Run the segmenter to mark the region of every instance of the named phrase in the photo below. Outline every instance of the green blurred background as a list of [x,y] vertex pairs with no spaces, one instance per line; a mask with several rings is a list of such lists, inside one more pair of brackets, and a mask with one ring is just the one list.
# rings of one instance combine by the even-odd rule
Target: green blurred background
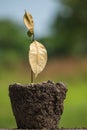
[[[74,128],[79,127],[87,127],[87,0],[55,0],[57,6],[57,4],[58,4],[60,8],[56,8],[56,11],[55,11],[53,16],[49,22],[50,25],[48,35],[38,37],[38,34],[36,34],[36,38],[37,40],[45,45],[48,51],[48,62],[46,67],[42,73],[35,80],[35,82],[40,82],[50,80],[57,82],[63,82],[67,87],[68,88],[67,97],[64,103],[64,111],[62,117],[60,121],[60,127]],[[30,40],[27,36],[25,26],[14,20],[12,20],[8,18],[1,18],[0,21],[0,128],[15,128],[17,127],[15,121],[12,111],[9,97],[9,93],[8,88],[9,88],[9,84],[18,83],[26,84],[30,83],[30,67],[28,61],[28,54],[30,42]],[[46,25],[42,25],[43,27]],[[36,8],[33,9],[37,9],[37,6]]]

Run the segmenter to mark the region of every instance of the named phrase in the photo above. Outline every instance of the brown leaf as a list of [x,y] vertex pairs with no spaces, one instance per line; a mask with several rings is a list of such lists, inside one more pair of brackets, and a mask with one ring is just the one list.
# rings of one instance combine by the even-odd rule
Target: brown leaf
[[47,60],[47,52],[45,47],[40,43],[36,41],[32,42],[34,43],[31,43],[30,47],[29,56],[29,60],[31,67],[32,71],[35,73],[35,77],[37,77],[38,74],[42,71],[43,71],[44,68],[46,64]]
[[25,13],[23,19],[26,26],[32,35],[34,32],[34,24],[33,19],[31,15],[30,13],[29,15],[29,13],[25,11]]

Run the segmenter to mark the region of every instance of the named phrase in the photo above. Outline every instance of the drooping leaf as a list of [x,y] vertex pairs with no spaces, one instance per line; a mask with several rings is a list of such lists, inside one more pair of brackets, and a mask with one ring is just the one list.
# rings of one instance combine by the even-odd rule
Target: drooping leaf
[[31,42],[29,53],[29,60],[32,71],[35,73],[35,77],[37,77],[38,74],[42,71],[43,71],[44,68],[46,64],[47,60],[47,52],[45,47],[40,43],[36,41],[35,40],[32,44]]
[[23,19],[26,26],[31,34],[35,33],[34,32],[34,24],[32,15],[25,11],[25,13]]

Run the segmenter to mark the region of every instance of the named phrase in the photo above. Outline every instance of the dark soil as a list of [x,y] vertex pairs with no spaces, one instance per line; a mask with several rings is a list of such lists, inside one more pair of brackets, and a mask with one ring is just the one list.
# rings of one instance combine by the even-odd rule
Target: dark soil
[[63,112],[63,102],[66,96],[67,89],[64,84],[60,83],[54,83],[50,81],[41,83],[36,84],[32,84],[26,85],[25,86],[20,84],[14,84],[9,86],[9,94],[11,101],[11,103],[13,111],[16,121],[18,128],[22,128],[22,129],[26,128],[33,129],[53,128],[57,128],[57,126],[59,122],[61,116]]

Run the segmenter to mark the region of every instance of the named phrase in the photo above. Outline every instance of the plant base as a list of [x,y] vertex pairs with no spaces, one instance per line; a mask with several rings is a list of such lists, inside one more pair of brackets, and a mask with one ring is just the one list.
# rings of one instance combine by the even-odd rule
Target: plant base
[[67,89],[66,88],[64,84],[60,83],[54,83],[50,81],[46,82],[45,82],[37,84],[33,84],[25,85],[26,86],[19,84],[14,84],[9,86],[9,94],[13,111],[16,121],[18,128],[26,129],[26,128],[30,129],[34,129],[51,128],[57,128],[60,118],[63,112],[63,102],[66,96]]

